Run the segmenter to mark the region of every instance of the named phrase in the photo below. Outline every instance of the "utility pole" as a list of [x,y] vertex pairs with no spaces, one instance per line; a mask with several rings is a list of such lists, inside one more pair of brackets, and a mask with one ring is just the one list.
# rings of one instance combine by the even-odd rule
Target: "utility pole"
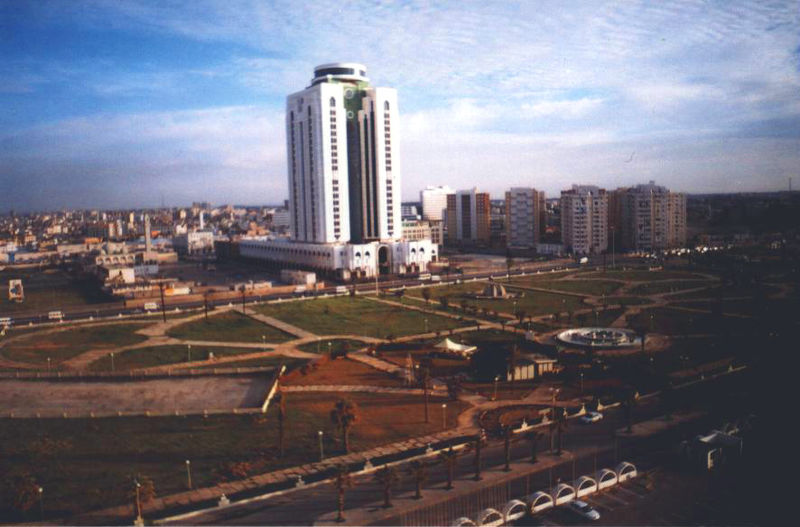
[[162,320],[165,324],[166,322],[166,312],[165,308],[164,291],[164,286],[163,282],[159,282],[160,298],[161,302]]

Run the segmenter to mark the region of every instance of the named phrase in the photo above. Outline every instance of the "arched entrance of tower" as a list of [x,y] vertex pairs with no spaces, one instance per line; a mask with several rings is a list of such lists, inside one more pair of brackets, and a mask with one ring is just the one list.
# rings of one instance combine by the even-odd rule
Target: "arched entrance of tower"
[[388,246],[383,245],[378,248],[378,259],[379,275],[387,275],[391,273],[391,253]]

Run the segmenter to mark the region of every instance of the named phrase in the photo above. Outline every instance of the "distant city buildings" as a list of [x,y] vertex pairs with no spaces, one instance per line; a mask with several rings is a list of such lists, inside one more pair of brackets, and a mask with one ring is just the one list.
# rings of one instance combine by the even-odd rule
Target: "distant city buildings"
[[579,185],[573,185],[571,189],[562,191],[560,205],[562,242],[567,250],[576,254],[599,254],[607,250],[608,226],[608,195],[606,191],[595,186]]
[[478,192],[476,188],[462,190],[447,195],[447,239],[449,244],[488,244],[490,237],[490,220],[491,208],[490,197],[488,193]]
[[447,196],[454,193],[454,190],[447,186],[427,186],[424,190],[420,191],[420,201],[422,209],[422,219],[427,220],[435,220],[440,221],[444,220],[445,212],[447,208]]
[[545,201],[544,192],[531,188],[515,187],[505,193],[506,233],[506,243],[509,248],[522,248],[526,249],[535,248],[540,241],[545,228]]
[[629,188],[620,188],[610,193],[609,218],[609,231],[613,230],[616,236],[615,245],[625,251],[653,251],[681,247],[686,244],[686,194],[674,193],[662,186],[657,186],[652,180],[650,183],[637,185]]

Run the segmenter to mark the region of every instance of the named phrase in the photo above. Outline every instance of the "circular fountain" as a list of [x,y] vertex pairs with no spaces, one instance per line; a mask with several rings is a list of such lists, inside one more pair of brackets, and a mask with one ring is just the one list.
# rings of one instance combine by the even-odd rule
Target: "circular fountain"
[[584,327],[582,328],[574,328],[560,332],[556,337],[557,340],[565,344],[586,348],[595,349],[604,349],[623,348],[639,346],[641,343],[641,339],[634,331],[620,328]]

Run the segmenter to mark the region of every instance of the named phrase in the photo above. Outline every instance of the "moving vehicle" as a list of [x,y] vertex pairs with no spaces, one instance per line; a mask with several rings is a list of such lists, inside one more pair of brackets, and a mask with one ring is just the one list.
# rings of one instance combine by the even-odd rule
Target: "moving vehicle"
[[580,421],[584,424],[590,424],[599,421],[603,418],[603,414],[599,412],[595,411],[590,411],[580,417]]
[[568,505],[569,509],[579,515],[585,519],[593,521],[599,520],[600,516],[599,512],[598,512],[586,502],[579,500],[572,500]]
[[48,314],[48,319],[53,320],[62,320],[64,316],[62,312],[60,311],[50,311]]
[[159,309],[158,308],[158,304],[155,302],[148,302],[143,305],[145,311],[150,311]]

